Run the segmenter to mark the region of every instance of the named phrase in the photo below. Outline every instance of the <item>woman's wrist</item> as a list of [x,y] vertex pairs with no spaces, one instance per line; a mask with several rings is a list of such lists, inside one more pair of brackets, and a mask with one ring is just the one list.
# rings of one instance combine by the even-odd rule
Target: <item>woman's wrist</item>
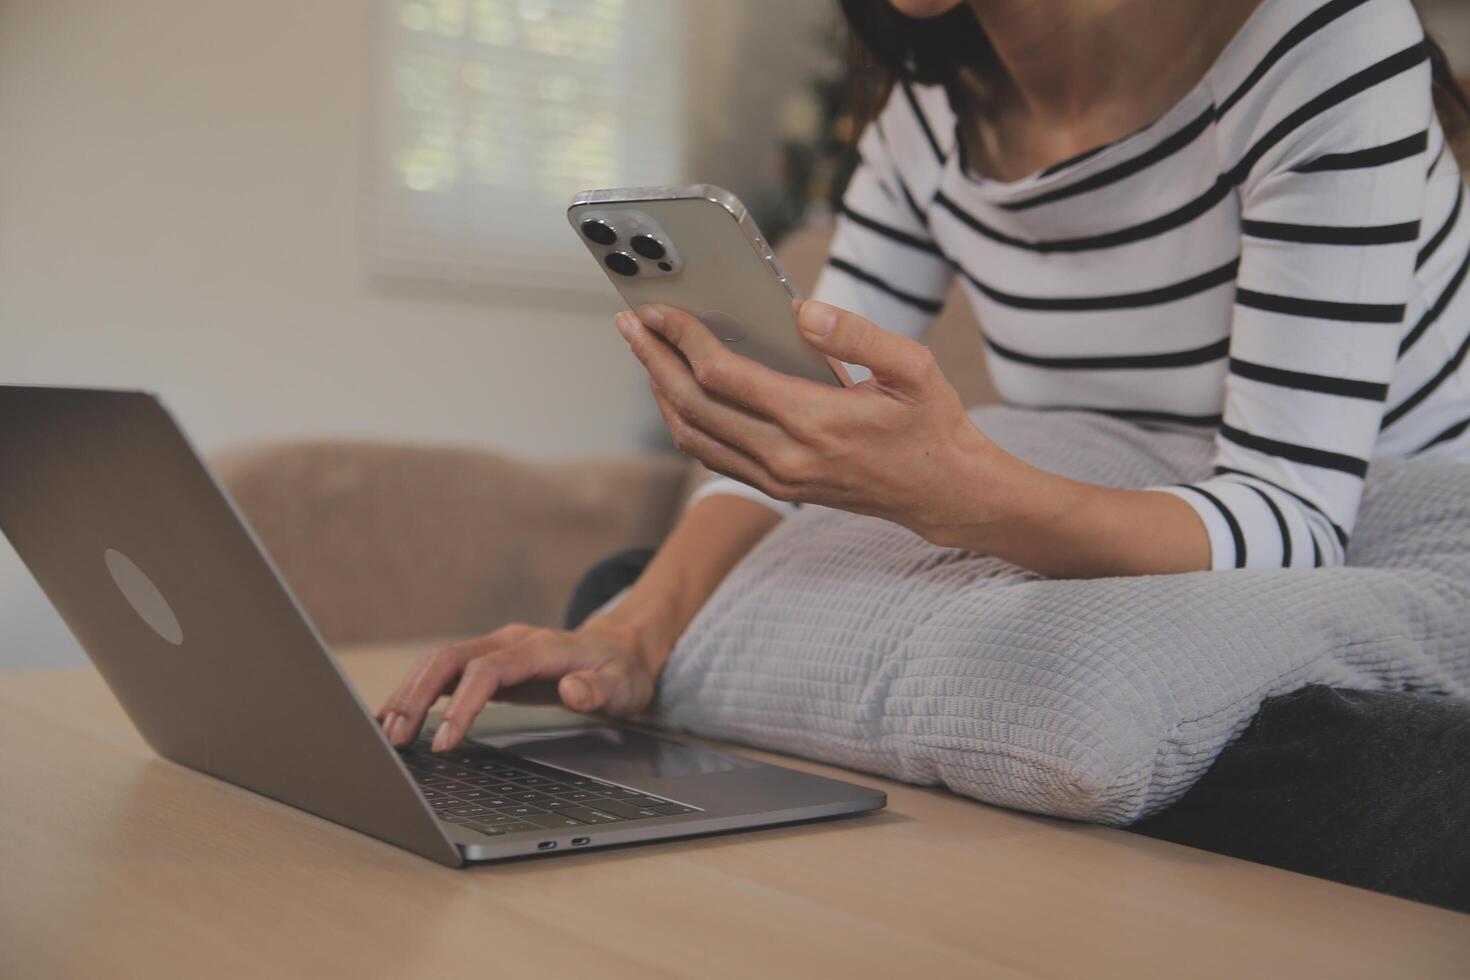
[[591,633],[605,638],[624,651],[642,661],[656,678],[671,654],[678,635],[674,624],[670,622],[667,613],[660,614],[644,608],[635,601],[629,608],[630,595],[610,610],[594,614],[580,626],[578,632]]
[[1011,541],[1053,528],[1059,518],[1083,505],[1089,486],[1044,472],[1000,448],[971,423],[958,439],[945,485],[931,488],[933,503],[924,509],[924,518],[907,526],[930,542],[938,545],[1005,556]]
[[643,661],[657,678],[682,633],[735,564],[781,519],[777,513],[762,504],[730,495],[712,495],[699,500],[683,514],[647,568],[617,604],[591,617],[582,629],[597,631]]

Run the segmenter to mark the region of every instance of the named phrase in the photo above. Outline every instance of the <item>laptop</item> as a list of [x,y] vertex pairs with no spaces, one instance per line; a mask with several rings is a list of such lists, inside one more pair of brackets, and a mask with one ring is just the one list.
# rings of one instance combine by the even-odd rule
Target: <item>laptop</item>
[[391,747],[250,530],[158,399],[144,392],[0,385],[0,526],[151,748],[165,758],[450,866],[769,826],[876,810],[887,804],[881,791],[680,743],[639,729],[556,709],[497,706],[485,711],[459,750],[430,753],[426,737],[403,752]]

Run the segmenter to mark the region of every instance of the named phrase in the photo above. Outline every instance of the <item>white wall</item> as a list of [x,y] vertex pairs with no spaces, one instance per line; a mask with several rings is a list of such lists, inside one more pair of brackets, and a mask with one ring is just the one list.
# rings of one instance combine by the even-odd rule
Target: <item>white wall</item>
[[[655,423],[640,371],[610,325],[617,296],[567,307],[552,297],[506,297],[494,290],[382,282],[365,273],[364,153],[374,112],[369,58],[374,0],[0,0],[0,381],[145,387],[161,393],[205,451],[241,440],[340,434],[481,444],[539,457],[622,452],[637,445]],[[749,194],[774,173],[773,100],[804,76],[809,49],[830,13],[829,0],[688,0],[699,24],[690,90],[691,174]],[[81,654],[7,544],[0,542],[0,668],[82,661]],[[601,275],[587,262],[569,274]]]

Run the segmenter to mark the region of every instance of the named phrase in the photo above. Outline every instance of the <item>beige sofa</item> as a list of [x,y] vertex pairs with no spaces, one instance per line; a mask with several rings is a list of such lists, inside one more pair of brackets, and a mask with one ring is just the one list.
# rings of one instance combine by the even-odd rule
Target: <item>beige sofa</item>
[[[656,544],[670,528],[689,490],[705,475],[696,465],[673,453],[537,464],[482,450],[358,441],[318,441],[258,445],[227,451],[212,460],[219,475],[329,643],[343,645],[473,635],[511,620],[559,626],[576,579],[597,559],[620,548]],[[978,328],[957,290],[928,340],[938,359],[970,405],[994,401]],[[787,238],[779,252],[794,281],[809,291],[824,257],[830,229],[806,228]]]

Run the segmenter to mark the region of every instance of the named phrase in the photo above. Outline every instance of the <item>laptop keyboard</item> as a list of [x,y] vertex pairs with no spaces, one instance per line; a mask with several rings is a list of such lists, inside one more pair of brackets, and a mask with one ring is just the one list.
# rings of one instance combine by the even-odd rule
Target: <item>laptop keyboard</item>
[[480,746],[469,746],[438,754],[429,752],[430,741],[425,737],[403,754],[402,759],[438,818],[492,837],[527,831],[568,830],[695,812],[694,807]]

